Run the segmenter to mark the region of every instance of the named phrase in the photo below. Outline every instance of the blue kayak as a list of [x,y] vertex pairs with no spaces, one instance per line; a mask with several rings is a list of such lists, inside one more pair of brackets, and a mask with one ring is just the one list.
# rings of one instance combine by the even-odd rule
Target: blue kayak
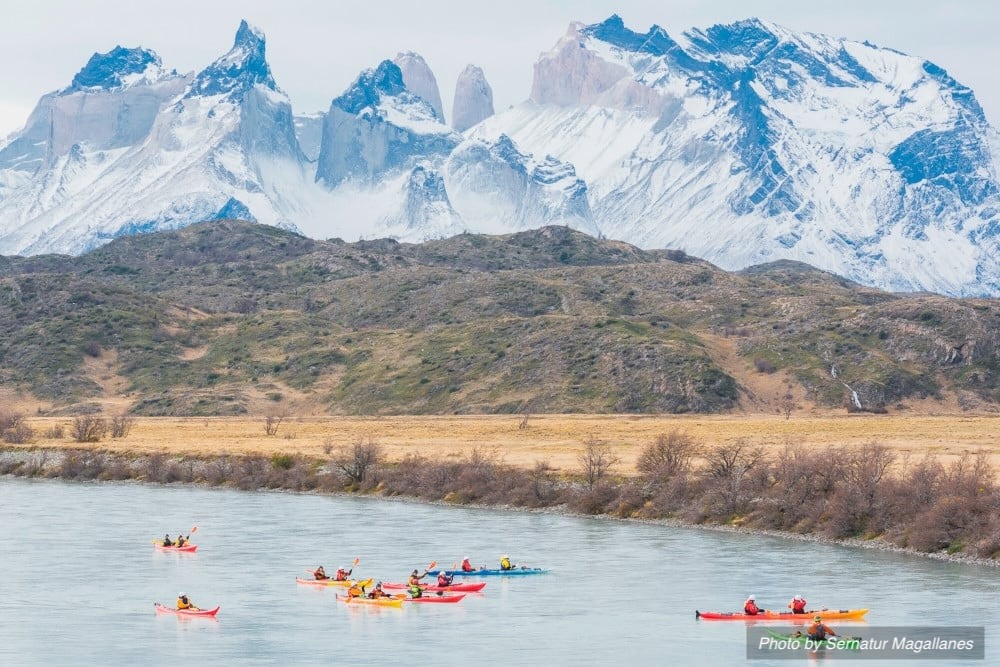
[[[548,570],[541,568],[518,567],[510,570],[484,568],[473,570],[467,572],[462,570],[443,570],[447,575],[454,576],[486,576],[501,575],[505,576],[516,575],[546,574]],[[436,576],[441,570],[428,570],[428,574]]]

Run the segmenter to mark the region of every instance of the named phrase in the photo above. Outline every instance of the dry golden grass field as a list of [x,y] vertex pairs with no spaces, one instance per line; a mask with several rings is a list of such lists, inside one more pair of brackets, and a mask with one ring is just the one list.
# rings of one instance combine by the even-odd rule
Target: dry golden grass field
[[[262,454],[286,453],[323,458],[362,439],[376,441],[391,461],[411,453],[427,457],[464,457],[477,448],[515,466],[530,467],[543,460],[559,471],[571,473],[580,468],[579,456],[591,436],[606,442],[621,459],[616,472],[633,474],[638,454],[659,435],[675,431],[689,435],[703,449],[742,440],[777,454],[787,447],[850,447],[876,442],[897,451],[903,461],[931,453],[950,461],[966,453],[987,452],[995,467],[1000,469],[1000,415],[912,414],[897,415],[851,414],[839,412],[780,415],[748,414],[718,416],[572,415],[531,415],[522,427],[522,416],[292,417],[281,421],[274,436],[265,434],[265,418],[166,418],[136,417],[130,434],[124,439],[105,438],[95,447],[122,452],[162,452],[175,455]],[[36,417],[26,420],[37,434],[29,447],[80,447],[70,437],[72,417]],[[57,425],[64,427],[66,436],[57,440],[44,437],[45,432]]]

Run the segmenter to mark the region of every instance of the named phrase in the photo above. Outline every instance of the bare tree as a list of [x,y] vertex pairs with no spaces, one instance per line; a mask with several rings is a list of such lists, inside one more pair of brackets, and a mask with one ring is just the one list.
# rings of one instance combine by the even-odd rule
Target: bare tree
[[689,470],[696,443],[688,434],[673,431],[668,434],[660,434],[654,442],[644,448],[637,462],[637,469],[648,477],[666,480]]
[[134,418],[124,414],[113,416],[111,421],[110,434],[112,438],[126,438],[129,434],[134,424]]
[[357,484],[362,483],[373,469],[381,461],[382,453],[381,446],[370,436],[367,441],[362,437],[351,446],[345,448],[336,459],[334,463],[344,474],[350,482]]
[[709,476],[721,484],[719,490],[725,513],[731,514],[741,510],[746,499],[745,482],[748,473],[763,461],[764,451],[762,447],[750,447],[746,440],[740,439],[733,443],[719,446],[706,455],[706,471]]
[[578,457],[582,467],[584,478],[591,490],[601,479],[607,476],[613,466],[620,462],[620,457],[613,454],[608,444],[592,434],[587,439],[584,450]]
[[2,414],[0,417],[0,436],[6,442],[12,444],[25,444],[34,438],[34,431],[24,420],[23,415],[17,414]]
[[81,443],[88,442],[98,442],[106,435],[108,428],[107,421],[103,418],[90,415],[83,415],[75,417],[72,424],[71,433],[74,440]]
[[265,435],[272,436],[276,435],[279,425],[284,420],[284,415],[267,415],[264,421]]

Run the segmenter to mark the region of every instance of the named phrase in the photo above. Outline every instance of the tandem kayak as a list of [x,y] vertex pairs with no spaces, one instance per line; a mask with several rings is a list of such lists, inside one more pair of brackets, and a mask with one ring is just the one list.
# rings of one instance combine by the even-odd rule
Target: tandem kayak
[[[328,579],[322,580],[298,578],[297,576],[296,580],[297,584],[325,587],[333,586],[346,588],[351,586],[355,582],[352,580],[340,580]],[[368,579],[357,581],[364,588],[370,587],[374,580],[372,577]]]
[[191,544],[187,544],[183,546],[165,546],[161,543],[154,542],[154,548],[161,551],[174,552],[194,552],[198,549],[197,545]]
[[[444,572],[450,576],[469,576],[520,575],[541,574],[549,572],[548,570],[541,568],[518,567],[510,570],[494,569],[490,569],[486,568],[468,571],[458,570],[445,570]],[[438,570],[428,570],[427,573],[436,576],[440,571]]]
[[[471,582],[467,583],[454,583],[448,586],[440,586],[433,584],[420,584],[421,590],[432,592],[479,592],[486,586],[486,582]],[[383,583],[383,589],[407,589],[408,585],[405,583]]]
[[402,600],[403,602],[414,603],[456,603],[462,600],[467,595],[464,593],[459,593],[452,595],[442,595],[424,596],[417,598],[406,598]]
[[822,640],[810,639],[804,635],[779,633],[768,629],[766,632],[773,639],[788,642],[788,648],[799,648],[811,650],[825,648],[848,649],[860,649],[860,637],[844,637],[836,636]]
[[398,608],[402,607],[404,600],[396,598],[390,597],[375,598],[343,596],[338,594],[336,600],[353,605],[370,605],[392,607]]
[[192,610],[188,609],[178,609],[166,606],[159,603],[154,603],[156,613],[168,613],[188,617],[215,617],[221,607],[218,606],[213,609]]
[[809,611],[803,614],[794,614],[790,612],[765,611],[755,615],[750,615],[740,612],[704,612],[696,610],[694,617],[709,620],[742,620],[765,621],[800,622],[811,622],[814,616],[821,616],[824,620],[837,619],[843,620],[850,619],[861,619],[870,609],[863,608],[861,609],[826,609]]

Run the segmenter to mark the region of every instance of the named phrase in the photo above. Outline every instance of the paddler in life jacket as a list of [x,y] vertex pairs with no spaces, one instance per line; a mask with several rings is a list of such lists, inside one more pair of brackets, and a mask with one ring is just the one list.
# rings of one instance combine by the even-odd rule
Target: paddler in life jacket
[[445,570],[440,570],[437,576],[437,586],[444,587],[451,586],[453,582],[453,576],[447,574]]
[[347,594],[349,598],[358,598],[364,596],[365,591],[363,586],[358,581],[354,581],[348,589]]
[[368,598],[373,599],[380,599],[378,598],[388,597],[388,595],[383,589],[383,585],[381,581],[377,582],[373,590],[368,593]]
[[162,541],[162,546],[166,547],[170,547],[174,545],[174,544],[171,540],[169,534],[165,534],[165,535]]
[[792,611],[793,614],[805,614],[807,602],[802,596],[797,594],[793,598],[787,605]]
[[328,580],[329,576],[327,575],[323,566],[321,564],[313,573],[316,580]]
[[423,592],[418,583],[412,581],[408,586],[408,590],[410,597],[414,599],[423,597]]
[[175,545],[177,547],[181,547],[185,546],[186,542],[186,540],[183,536],[179,534]]
[[755,615],[759,614],[763,611],[756,604],[755,599],[755,595],[750,595],[747,599],[744,604],[744,613],[748,615]]
[[408,585],[412,587],[413,586],[420,586],[420,579],[427,575],[426,569],[423,574],[419,574],[418,570],[414,569],[408,579]]
[[500,559],[500,570],[510,570],[515,569],[507,555],[502,555]]
[[349,577],[353,571],[353,568],[347,569],[343,567],[339,567],[336,572],[334,577],[336,581],[348,581]]
[[461,563],[461,570],[464,572],[470,572],[474,570],[473,566],[471,564],[469,557],[464,557]]
[[178,594],[178,598],[176,604],[178,610],[187,610],[198,611],[201,609],[193,604],[188,598],[185,593],[182,592]]
[[806,634],[808,638],[817,641],[826,639],[831,636],[837,636],[837,633],[823,623],[823,619],[819,614],[813,617],[813,621],[806,630]]

